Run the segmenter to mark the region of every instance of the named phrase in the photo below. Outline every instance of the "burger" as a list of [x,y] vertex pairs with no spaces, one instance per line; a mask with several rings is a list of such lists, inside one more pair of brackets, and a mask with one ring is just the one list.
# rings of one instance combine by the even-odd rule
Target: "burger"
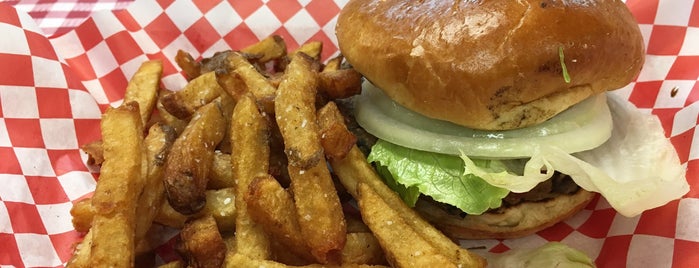
[[348,63],[367,78],[362,93],[354,99],[354,116],[361,127],[378,139],[367,156],[388,185],[427,219],[450,236],[463,239],[512,238],[529,235],[570,217],[585,207],[599,193],[619,214],[631,217],[679,198],[689,191],[684,169],[657,118],[640,111],[614,91],[634,81],[644,62],[644,42],[637,23],[623,2],[607,0],[460,0],[350,0],[340,13],[336,27],[339,48]]

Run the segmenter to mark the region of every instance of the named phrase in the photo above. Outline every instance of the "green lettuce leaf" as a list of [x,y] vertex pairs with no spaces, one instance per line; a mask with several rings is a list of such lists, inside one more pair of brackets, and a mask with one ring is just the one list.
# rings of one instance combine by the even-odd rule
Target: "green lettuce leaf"
[[[368,160],[377,164],[380,173],[387,173],[380,170],[386,168],[394,181],[403,186],[394,188],[394,191],[398,192],[404,200],[408,200],[413,204],[419,194],[412,190],[416,188],[423,194],[427,195],[439,202],[450,204],[471,215],[478,215],[490,209],[500,207],[503,199],[509,192],[505,189],[493,186],[473,174],[464,174],[464,163],[462,159],[456,156],[433,153],[406,148],[385,141],[379,140],[373,147]],[[476,165],[487,170],[491,168],[495,168],[494,172],[502,172],[504,165],[496,163],[499,161],[475,160]],[[390,182],[386,184],[391,186]]]

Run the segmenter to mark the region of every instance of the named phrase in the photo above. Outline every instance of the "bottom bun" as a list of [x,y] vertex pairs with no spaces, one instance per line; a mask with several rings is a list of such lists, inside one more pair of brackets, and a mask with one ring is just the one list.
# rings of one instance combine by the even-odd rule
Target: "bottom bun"
[[448,236],[457,239],[506,239],[523,237],[549,227],[572,216],[584,208],[593,198],[595,194],[580,188],[575,194],[558,196],[548,200],[537,202],[526,202],[501,210],[497,213],[485,213],[481,215],[468,215],[464,217],[448,213],[437,205],[429,201],[420,200],[415,208],[420,214]]

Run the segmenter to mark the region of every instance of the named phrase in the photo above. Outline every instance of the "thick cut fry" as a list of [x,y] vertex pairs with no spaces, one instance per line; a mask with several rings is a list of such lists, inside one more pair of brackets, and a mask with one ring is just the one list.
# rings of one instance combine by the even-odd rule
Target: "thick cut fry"
[[344,60],[344,56],[343,55],[340,55],[328,60],[326,64],[323,67],[322,72],[330,72],[335,71],[341,69],[342,61]]
[[226,253],[226,246],[216,225],[214,218],[210,216],[205,216],[188,222],[183,228],[180,233],[181,241],[177,248],[187,261],[190,267],[213,268],[218,268],[223,264]]
[[177,64],[183,71],[187,78],[187,79],[191,80],[196,78],[201,75],[201,69],[200,63],[194,60],[192,56],[188,53],[182,50],[178,50],[178,51],[175,57],[175,60]]
[[225,121],[217,104],[212,102],[197,110],[187,127],[175,141],[172,146],[165,165],[164,174],[164,183],[168,201],[178,212],[189,215],[197,212],[205,206],[205,192],[208,181],[208,175],[213,162],[215,146],[220,142],[224,135],[225,129]]
[[316,60],[320,60],[321,53],[322,51],[322,47],[323,43],[319,41],[311,41],[302,45],[296,50],[295,50],[293,54],[297,54],[300,52],[304,53],[312,58]]
[[280,58],[286,55],[286,44],[281,36],[276,35],[272,35],[264,39],[259,42],[242,49],[241,52],[255,55],[258,57],[257,61],[263,63],[272,60]]
[[233,70],[228,72],[222,72],[216,73],[216,78],[221,88],[237,102],[245,93],[249,91],[248,87],[243,79],[239,73]]
[[[156,104],[156,108],[158,112],[157,114],[159,117],[159,122],[162,122],[167,125],[173,128],[178,135],[184,130],[188,123],[188,119],[186,120],[180,119],[171,114],[166,110],[161,102],[162,98],[160,98]],[[161,92],[160,95],[169,94],[166,92]]]
[[96,165],[101,165],[104,160],[102,145],[102,141],[101,140],[97,140],[86,144],[82,146],[81,147],[81,148],[88,156],[87,164],[91,166]]
[[346,237],[345,221],[340,202],[325,161],[320,161],[322,157],[322,151],[316,118],[314,102],[317,73],[317,63],[300,52],[293,55],[292,60],[285,72],[285,77],[278,90],[278,94],[275,102],[276,120],[284,140],[285,151],[289,161],[288,170],[291,181],[291,186],[302,233],[311,249],[312,254],[320,263],[338,262],[340,251],[344,245]]
[[214,157],[212,168],[209,174],[209,180],[208,184],[207,189],[219,189],[231,187],[234,187],[235,185],[233,178],[231,163],[231,155],[229,154],[216,151]]
[[137,102],[128,102],[117,108],[108,108],[102,118],[101,127],[105,160],[102,164],[100,178],[92,199],[92,205],[95,210],[95,216],[92,223],[92,243],[90,261],[90,266],[102,265],[114,267],[130,267],[134,265],[135,253],[134,255],[135,240],[134,242],[136,202],[143,188],[144,181],[142,177],[144,173],[143,164],[144,147],[143,142],[143,128]]
[[319,74],[319,92],[331,99],[338,99],[347,98],[361,93],[362,75],[354,69],[342,69],[334,71],[324,71]]
[[154,221],[163,225],[175,228],[182,228],[188,219],[196,218],[208,215],[213,216],[222,232],[234,230],[235,226],[236,211],[236,207],[234,203],[235,197],[235,190],[232,188],[222,188],[224,189],[212,190],[207,190],[205,194],[206,196],[206,203],[203,209],[193,215],[184,215],[176,211],[170,206],[169,202],[163,202]]
[[203,74],[191,81],[181,90],[165,94],[160,100],[165,109],[171,114],[180,119],[187,119],[191,116],[201,107],[211,102],[220,96],[223,90],[218,83],[214,72],[208,72]]
[[146,165],[148,170],[145,179],[143,190],[139,198],[136,210],[136,216],[137,214],[135,238],[136,243],[143,239],[150,228],[154,219],[158,213],[159,208],[165,197],[163,182],[163,168],[170,148],[176,137],[175,129],[161,123],[157,123],[149,128],[149,132],[144,141],[146,150]]
[[435,248],[412,229],[397,212],[392,209],[373,189],[364,183],[360,183],[358,187],[358,202],[363,219],[373,232],[382,247],[386,252],[386,256],[393,267],[457,267],[457,265],[444,256]]
[[310,261],[314,259],[304,238],[301,231],[292,196],[270,175],[256,177],[248,187],[249,191],[245,199],[248,206],[249,212],[253,219],[262,226],[265,231],[270,234],[270,238],[283,244],[285,249],[306,260]]
[[325,156],[332,159],[339,159],[344,158],[349,151],[356,143],[357,139],[352,132],[348,130],[344,122],[344,118],[334,102],[328,102],[325,106],[318,111],[318,123],[320,127],[321,139],[321,144],[324,150]]
[[317,165],[322,158],[322,149],[319,136],[314,104],[317,84],[317,63],[303,54],[294,54],[291,61],[284,74],[284,78],[278,89],[275,104],[276,121],[284,138],[285,150],[290,165],[302,169],[307,169]]
[[291,266],[281,263],[275,261],[254,259],[247,256],[241,254],[229,253],[226,257],[224,267],[237,268],[258,268],[262,267],[269,268],[288,268],[292,267],[303,268],[387,268],[387,266],[377,265],[349,264],[336,265],[314,264],[299,266]]
[[236,245],[245,245],[238,247],[237,252],[255,259],[269,259],[271,251],[267,235],[262,228],[250,217],[245,198],[250,182],[255,176],[267,174],[269,167],[269,147],[268,143],[269,133],[266,119],[260,113],[255,102],[254,98],[251,94],[247,94],[241,98],[234,109],[230,127],[232,149],[231,160],[234,181],[236,182],[236,195],[235,204],[237,209],[236,224]]
[[465,267],[485,267],[485,259],[464,249],[461,248],[423,219],[413,210],[406,205],[399,196],[383,183],[358,147],[354,146],[349,153],[344,159],[340,159],[330,160],[333,171],[350,194],[352,194],[357,200],[359,196],[357,188],[358,183],[365,183],[384,199],[387,204],[393,209],[415,230],[418,235],[422,237],[440,252],[453,261]]
[[142,123],[145,127],[149,120],[155,105],[160,87],[160,80],[163,70],[163,66],[161,60],[151,60],[143,63],[132,77],[127,86],[124,98],[124,102],[129,102],[133,101],[137,102],[139,106]]
[[248,91],[252,93],[260,104],[264,112],[271,114],[273,114],[274,108],[274,100],[276,90],[264,76],[260,73],[257,70],[244,56],[236,52],[228,53],[227,62],[228,60],[228,69],[229,73],[236,73],[244,82]]
[[342,251],[342,263],[370,264],[377,265],[385,265],[387,264],[385,256],[378,241],[372,233],[368,232],[360,232],[356,233],[347,233],[347,240],[345,246]]

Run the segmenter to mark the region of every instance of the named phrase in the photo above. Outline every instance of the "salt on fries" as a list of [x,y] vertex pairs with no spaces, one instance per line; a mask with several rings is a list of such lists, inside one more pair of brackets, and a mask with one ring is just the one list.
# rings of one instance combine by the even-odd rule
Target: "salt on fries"
[[[356,145],[357,138],[348,129],[334,100],[353,96],[361,91],[362,76],[344,63],[341,55],[321,65],[322,42],[310,42],[289,53],[282,37],[272,36],[239,51],[223,51],[198,61],[184,51],[178,51],[175,60],[189,81],[181,90],[164,92],[158,88],[163,66],[159,61],[144,62],[127,86],[124,103],[118,107],[108,109],[102,119],[102,140],[83,145],[90,164],[101,165],[101,174],[93,197],[77,201],[71,211],[74,227],[85,235],[67,265],[76,267],[153,265],[153,249],[158,245],[152,238],[164,226],[181,229],[175,249],[183,258],[160,267],[361,267],[409,266],[484,267],[484,259],[462,249],[422,219],[383,184]],[[351,196],[358,201],[359,212],[345,214],[342,204]]]

